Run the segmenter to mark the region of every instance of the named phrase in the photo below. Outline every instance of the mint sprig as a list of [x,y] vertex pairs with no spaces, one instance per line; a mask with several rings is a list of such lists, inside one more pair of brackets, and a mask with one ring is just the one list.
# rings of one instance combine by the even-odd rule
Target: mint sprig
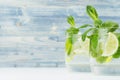
[[94,32],[95,33],[90,36],[90,50],[91,56],[95,58],[96,57],[99,55],[98,52],[97,47],[98,49],[97,45],[98,47],[98,40],[99,38],[98,29],[95,29]]
[[75,41],[76,40],[72,38],[75,36],[73,35],[78,34],[79,30],[79,29],[75,27],[75,21],[73,17],[74,16],[69,16],[67,17],[67,21],[70,25],[70,28],[66,30],[66,33],[68,38],[66,40],[65,46],[65,50],[68,56],[71,54],[73,46],[73,44]]
[[101,27],[103,28],[107,28],[108,30],[108,32],[113,32],[119,28],[119,27],[118,23],[111,21],[107,21],[103,23]]
[[98,20],[98,15],[96,9],[92,6],[88,5],[86,9],[87,14],[95,21]]
[[92,18],[92,19],[94,23],[94,27],[99,28],[105,28],[109,31],[107,32],[113,32],[118,29],[119,25],[118,23],[112,21],[108,21],[104,22],[99,18],[97,11],[93,6],[89,5],[86,7],[86,11],[90,18]]
[[[84,41],[88,33],[88,32],[92,30],[92,33],[90,37],[89,36],[90,40],[90,52],[92,57],[96,58],[96,61],[100,63],[109,62],[111,59],[111,57],[103,57],[102,54],[102,48],[101,50],[99,40],[100,36],[99,29],[104,29],[108,31],[106,32],[114,32],[119,28],[119,24],[115,22],[111,21],[102,21],[99,17],[97,11],[93,6],[89,5],[86,7],[86,11],[90,18],[92,18],[94,26],[93,29],[94,27],[93,31],[92,28],[89,29],[85,31],[82,35],[82,40]],[[119,48],[115,55],[111,56],[115,58],[116,58],[120,57],[119,50],[120,52],[120,50]]]
[[73,17],[74,16],[68,16],[67,19],[68,24],[69,23],[71,27],[75,27],[75,21]]
[[[93,25],[85,24],[77,28],[75,25],[76,24],[73,16],[69,16],[67,17],[67,21],[70,25],[70,29],[69,27],[66,31],[66,35],[67,33],[68,38],[66,39],[65,48],[67,55],[70,55],[72,51],[73,47],[73,44],[78,40],[75,38],[78,38],[74,36],[77,35],[80,31],[81,28],[85,28],[89,26],[91,26]],[[86,34],[87,34],[87,33],[86,32]]]

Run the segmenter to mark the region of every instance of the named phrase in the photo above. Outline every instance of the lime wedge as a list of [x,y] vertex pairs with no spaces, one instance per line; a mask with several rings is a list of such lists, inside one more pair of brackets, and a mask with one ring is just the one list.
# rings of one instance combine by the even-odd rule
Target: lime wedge
[[108,36],[107,41],[106,41],[104,50],[102,56],[110,56],[114,54],[115,54],[118,49],[119,45],[119,42],[116,35],[114,33],[110,32],[109,31]]

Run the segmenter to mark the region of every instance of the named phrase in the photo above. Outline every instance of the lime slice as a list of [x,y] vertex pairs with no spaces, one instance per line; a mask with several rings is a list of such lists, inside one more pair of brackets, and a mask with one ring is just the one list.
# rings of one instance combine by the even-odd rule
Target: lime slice
[[110,56],[114,54],[115,54],[118,49],[119,45],[119,42],[116,35],[113,33],[109,32],[108,35],[108,36],[107,40],[105,44],[105,48],[103,52],[102,56]]
[[78,41],[73,45],[73,50],[74,48],[73,52],[76,54],[88,54],[89,52],[89,43],[90,41],[87,37],[85,41],[82,41],[81,36]]

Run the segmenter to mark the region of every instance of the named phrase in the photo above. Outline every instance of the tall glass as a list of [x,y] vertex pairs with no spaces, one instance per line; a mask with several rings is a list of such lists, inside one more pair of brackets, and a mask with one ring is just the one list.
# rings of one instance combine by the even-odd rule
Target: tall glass
[[90,39],[90,47],[91,61],[90,59],[91,63],[91,69],[93,73],[101,75],[120,75],[120,29],[116,30],[118,31],[112,32],[107,32],[107,30],[105,29],[98,29],[98,34],[91,35],[94,36],[94,37]]
[[[65,63],[66,61],[66,66],[70,71],[85,72],[89,72],[90,71],[89,56],[89,39],[88,38],[83,42],[81,38],[81,34],[74,34],[72,38],[72,48],[70,53],[68,55],[66,52]],[[67,37],[66,40],[66,44],[68,39],[69,40],[70,39],[69,35],[65,36]]]

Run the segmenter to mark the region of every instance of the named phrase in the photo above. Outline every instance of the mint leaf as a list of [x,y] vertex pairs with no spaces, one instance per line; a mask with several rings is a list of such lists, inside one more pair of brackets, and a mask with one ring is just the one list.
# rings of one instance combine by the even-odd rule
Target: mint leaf
[[93,26],[89,24],[85,24],[81,26],[80,25],[79,30],[81,28],[85,28],[90,26],[91,27]]
[[98,19],[99,20],[95,20],[94,23],[94,24],[96,28],[100,28],[102,25],[102,20]]
[[112,59],[111,55],[110,57],[99,56],[101,57],[97,57],[96,60],[98,63],[106,63],[111,61]]
[[66,39],[65,49],[67,54],[67,55],[71,55],[70,54],[72,50],[72,37],[70,37]]
[[120,46],[119,46],[117,51],[113,56],[113,58],[120,58]]
[[120,33],[115,33],[115,34],[117,37],[119,42],[119,46],[117,51],[113,56],[113,58],[120,58]]
[[89,31],[90,33],[90,31],[94,29],[92,28],[89,29],[82,34],[82,39],[84,42],[86,38]]
[[87,14],[95,21],[96,20],[98,20],[98,15],[96,10],[93,6],[89,5],[87,5],[86,10]]
[[66,45],[65,43],[66,48],[65,48],[67,55],[70,55],[72,50],[72,47],[75,41],[74,36],[76,34],[78,34],[79,30],[78,28],[70,27],[70,28],[66,30],[66,33],[68,37],[66,40]]
[[66,33],[70,34],[68,35],[78,34],[79,30],[79,29],[74,27],[70,27],[70,28],[66,30]]
[[75,27],[75,21],[73,17],[74,16],[68,16],[67,18],[67,22],[72,26],[70,27]]
[[98,49],[98,43],[99,37],[98,30],[96,28],[93,33],[90,37],[90,52],[91,56],[96,58],[98,56],[98,52],[97,47]]
[[70,55],[73,49],[72,50],[73,45],[77,40],[78,39],[76,35],[74,34],[72,35],[68,35],[68,39],[67,37],[65,45],[65,50],[68,56]]
[[73,36],[79,33],[79,29],[75,27],[75,22],[73,17],[72,16],[68,16],[67,18],[67,22],[70,24],[70,28],[66,30],[66,34],[68,35],[65,35],[69,38],[66,39],[65,48],[65,50],[68,56],[69,55],[70,55],[72,51],[72,47],[75,41],[76,41],[76,37]]
[[118,29],[119,25],[118,23],[111,21],[107,21],[103,23],[101,27],[104,28],[108,29],[108,32],[113,32]]

